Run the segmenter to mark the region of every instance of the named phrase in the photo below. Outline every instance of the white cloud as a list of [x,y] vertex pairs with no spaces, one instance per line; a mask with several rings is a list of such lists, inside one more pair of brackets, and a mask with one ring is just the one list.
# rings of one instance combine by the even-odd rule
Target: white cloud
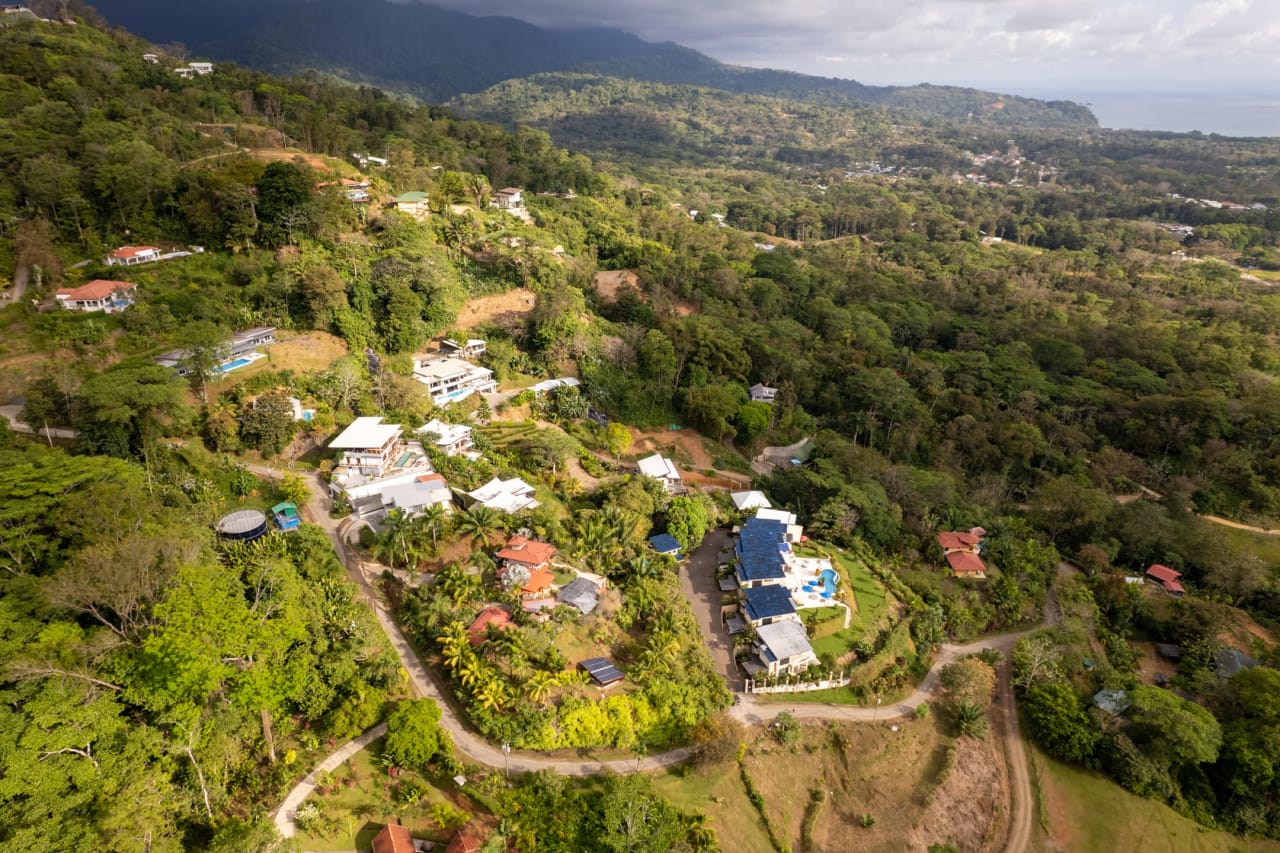
[[734,64],[791,69],[830,76],[848,76],[867,82],[960,82],[1008,89],[1089,78],[1112,85],[1147,80],[1196,85],[1269,84],[1280,76],[1280,0],[896,0],[612,0],[437,0],[440,4],[473,14],[505,14],[545,26],[615,26],[654,41],[676,41]]

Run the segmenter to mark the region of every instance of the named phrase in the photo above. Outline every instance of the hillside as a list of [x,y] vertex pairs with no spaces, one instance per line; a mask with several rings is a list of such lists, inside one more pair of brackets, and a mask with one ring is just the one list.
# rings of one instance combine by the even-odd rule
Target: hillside
[[[531,126],[506,129],[315,74],[283,79],[222,62],[209,69],[121,30],[16,15],[0,26],[0,407],[0,848],[279,851],[284,823],[311,849],[353,849],[373,818],[402,817],[415,835],[444,844],[461,825],[506,836],[493,849],[684,849],[710,853],[745,823],[772,847],[901,849],[895,813],[930,844],[968,808],[962,847],[999,846],[1003,814],[1029,815],[1030,793],[1005,800],[975,745],[1012,726],[1015,690],[1028,734],[1059,760],[1101,771],[1087,797],[1121,786],[1213,829],[1280,837],[1279,567],[1274,539],[1223,533],[1222,518],[1273,530],[1280,515],[1280,211],[1276,142],[895,123],[895,108],[811,104],[681,85],[562,75],[498,88],[517,107],[620,156],[595,160]],[[728,578],[782,572],[766,600],[793,654],[760,648],[775,630],[728,635],[724,606],[753,615]],[[275,533],[249,545],[214,538],[219,518],[281,506]],[[355,472],[335,437],[379,419],[380,470]],[[421,366],[448,341],[466,341],[468,388],[445,389]],[[746,518],[729,493],[747,480],[799,524]],[[638,772],[688,758],[729,772],[658,780],[670,803]],[[361,732],[373,753],[296,787]],[[604,657],[622,681],[606,692],[583,670]],[[1175,587],[1132,582],[1156,562],[1181,578]],[[637,811],[654,819],[643,846],[624,836]],[[108,305],[59,290],[107,285]],[[266,817],[292,789],[307,802]],[[881,787],[899,761],[918,775]],[[565,776],[626,770],[581,786]],[[599,115],[628,128],[611,143]],[[875,774],[856,763],[881,745]],[[546,566],[513,570],[536,551]]]
[[676,43],[648,43],[628,33],[606,29],[564,30],[541,28],[512,18],[472,16],[425,4],[359,0],[269,0],[257,4],[240,0],[191,9],[158,0],[101,0],[95,6],[106,18],[159,42],[181,42],[200,54],[284,74],[313,69],[411,94],[430,103],[484,90],[498,82],[545,72],[576,70],[637,81],[697,86],[825,104],[889,106],[948,120],[997,126],[1090,127],[1097,123],[1087,108],[1068,102],[1050,102],[946,86],[880,87],[783,71],[730,66]]

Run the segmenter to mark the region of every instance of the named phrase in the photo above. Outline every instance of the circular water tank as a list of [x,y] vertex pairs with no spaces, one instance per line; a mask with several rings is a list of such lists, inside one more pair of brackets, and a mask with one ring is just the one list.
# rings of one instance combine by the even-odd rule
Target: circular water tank
[[268,533],[268,524],[266,515],[262,512],[257,510],[239,510],[226,515],[216,524],[217,533],[224,538],[236,541],[253,541]]

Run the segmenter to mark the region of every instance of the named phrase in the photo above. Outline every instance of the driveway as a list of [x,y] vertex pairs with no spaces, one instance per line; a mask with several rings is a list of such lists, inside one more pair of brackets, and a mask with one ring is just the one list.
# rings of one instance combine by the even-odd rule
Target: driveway
[[732,638],[720,619],[722,594],[718,586],[717,575],[719,550],[732,539],[727,529],[717,529],[706,536],[700,546],[693,551],[680,573],[682,591],[691,604],[694,615],[712,658],[715,669],[724,677],[729,688],[735,692],[744,689],[744,677],[735,663]]

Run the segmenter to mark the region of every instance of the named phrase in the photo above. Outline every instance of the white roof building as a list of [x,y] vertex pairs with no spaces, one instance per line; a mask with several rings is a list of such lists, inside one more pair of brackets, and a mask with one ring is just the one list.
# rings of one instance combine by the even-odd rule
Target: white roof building
[[454,357],[414,358],[413,378],[427,386],[435,404],[441,406],[463,399],[474,393],[487,393],[496,389],[497,385],[493,378],[493,371]]
[[547,393],[561,386],[573,387],[577,387],[581,385],[581,381],[573,377],[559,377],[542,381],[530,386],[530,390],[537,394]]
[[383,423],[382,417],[358,417],[328,445],[334,449],[360,449],[381,447],[389,441],[400,436],[402,429],[398,424]]
[[766,495],[760,490],[732,492],[730,498],[736,509],[740,511],[749,511],[755,509],[770,509],[772,506]]
[[777,394],[777,389],[758,382],[749,389],[749,397],[751,401],[760,402],[773,403]]
[[796,620],[783,620],[756,627],[757,650],[762,661],[771,675],[788,674],[802,671],[818,660],[810,643],[804,624]]
[[415,432],[424,436],[435,435],[431,442],[442,452],[449,456],[461,455],[473,447],[472,430],[470,426],[458,424],[448,424],[437,419],[433,419]]
[[540,504],[534,497],[534,487],[519,478],[504,480],[495,478],[467,495],[481,505],[510,514],[537,508]]
[[798,542],[803,534],[803,527],[798,524],[798,518],[796,514],[779,509],[764,507],[757,510],[754,517],[779,522],[785,525],[787,529],[786,538],[788,542]]
[[664,487],[670,492],[681,485],[681,477],[673,462],[659,454],[654,455],[638,460],[637,465],[641,474],[658,480],[663,483]]

